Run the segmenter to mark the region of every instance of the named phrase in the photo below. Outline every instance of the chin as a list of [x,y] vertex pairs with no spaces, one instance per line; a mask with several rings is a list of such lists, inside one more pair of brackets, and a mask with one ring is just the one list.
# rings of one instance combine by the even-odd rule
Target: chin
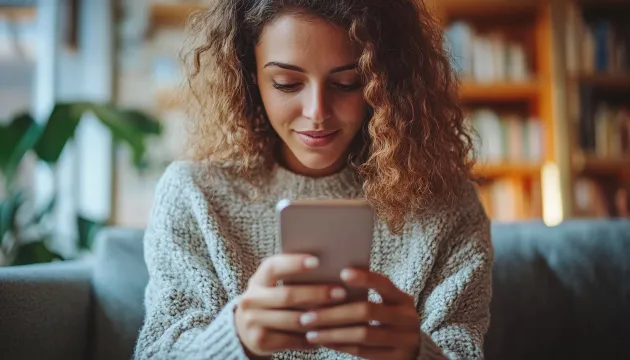
[[338,163],[339,157],[327,156],[323,156],[319,155],[313,156],[305,155],[307,156],[303,156],[297,157],[301,164],[307,168],[314,170],[324,170],[330,168],[334,166]]

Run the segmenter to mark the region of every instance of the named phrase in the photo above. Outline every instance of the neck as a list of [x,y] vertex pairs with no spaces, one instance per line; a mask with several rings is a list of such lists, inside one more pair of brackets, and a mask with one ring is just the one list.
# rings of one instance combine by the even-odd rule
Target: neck
[[290,150],[286,146],[282,146],[281,152],[279,158],[281,165],[288,170],[298,175],[315,178],[318,178],[330,176],[340,172],[347,166],[347,157],[345,154],[341,156],[331,165],[325,168],[319,169],[315,169],[304,166]]

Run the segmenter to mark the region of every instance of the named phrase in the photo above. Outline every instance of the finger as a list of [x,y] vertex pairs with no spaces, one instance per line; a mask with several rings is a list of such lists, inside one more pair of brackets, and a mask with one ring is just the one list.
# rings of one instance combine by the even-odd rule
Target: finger
[[336,328],[312,331],[309,331],[306,335],[307,340],[313,344],[320,344],[324,345],[333,344],[356,345],[364,345],[372,347],[393,347],[412,348],[417,346],[418,338],[416,334],[411,332],[402,332],[394,331],[385,327],[364,325],[365,326],[358,326],[342,328]]
[[319,266],[319,260],[315,257],[304,254],[282,254],[280,255],[275,255],[265,259],[261,264],[256,272],[250,280],[250,283],[263,286],[275,286],[281,280],[289,276],[307,272],[316,268]]
[[243,320],[246,327],[249,328],[261,327],[279,331],[306,333],[304,326],[300,322],[300,318],[301,312],[297,311],[281,310],[251,310],[243,313]]
[[257,328],[253,333],[250,339],[253,348],[256,349],[256,353],[271,354],[280,351],[292,349],[295,350],[302,350],[313,349],[315,346],[307,341],[303,335],[299,334],[289,334],[264,328]]
[[262,287],[256,288],[243,295],[239,303],[240,306],[245,309],[254,309],[258,308],[273,309],[301,308],[306,307],[308,308],[337,303],[344,300],[347,296],[347,292],[343,287],[327,285],[299,285],[294,286],[268,287]]
[[379,293],[385,304],[396,305],[413,304],[413,298],[399,289],[392,283],[390,279],[383,275],[365,270],[359,269],[344,269],[341,273],[341,279],[347,284],[351,286],[372,289]]
[[419,329],[420,326],[417,313],[414,308],[399,305],[391,306],[369,302],[359,302],[340,305],[311,311],[304,314],[300,317],[300,322],[305,326],[312,328],[316,328],[358,324],[367,324],[373,321],[377,321],[380,325],[395,328],[407,329],[411,331]]
[[405,359],[405,353],[401,351],[397,350],[393,348],[383,347],[371,347],[352,345],[330,345],[326,348],[340,352],[356,356],[357,357],[366,359],[371,360],[388,360]]

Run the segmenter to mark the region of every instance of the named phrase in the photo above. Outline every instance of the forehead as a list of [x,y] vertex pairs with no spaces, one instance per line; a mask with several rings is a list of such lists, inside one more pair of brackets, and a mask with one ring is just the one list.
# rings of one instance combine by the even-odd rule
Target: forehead
[[354,50],[346,30],[342,28],[315,16],[299,14],[287,14],[281,16],[274,21],[266,25],[262,32],[260,40],[256,47],[256,55],[259,61],[263,62],[274,61],[285,62],[305,68],[327,67],[331,68],[354,62],[358,56],[358,52]]

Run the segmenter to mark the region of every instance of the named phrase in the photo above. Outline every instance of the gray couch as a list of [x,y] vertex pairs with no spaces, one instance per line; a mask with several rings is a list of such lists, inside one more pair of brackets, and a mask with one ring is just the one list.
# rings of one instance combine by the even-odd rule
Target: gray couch
[[[485,339],[486,359],[630,359],[630,221],[574,221],[551,229],[539,223],[493,224],[495,258],[491,328]],[[84,359],[113,360],[130,358],[137,333],[143,318],[142,298],[147,275],[142,256],[142,230],[107,229],[99,237],[93,258],[85,261],[0,269],[0,359]]]

